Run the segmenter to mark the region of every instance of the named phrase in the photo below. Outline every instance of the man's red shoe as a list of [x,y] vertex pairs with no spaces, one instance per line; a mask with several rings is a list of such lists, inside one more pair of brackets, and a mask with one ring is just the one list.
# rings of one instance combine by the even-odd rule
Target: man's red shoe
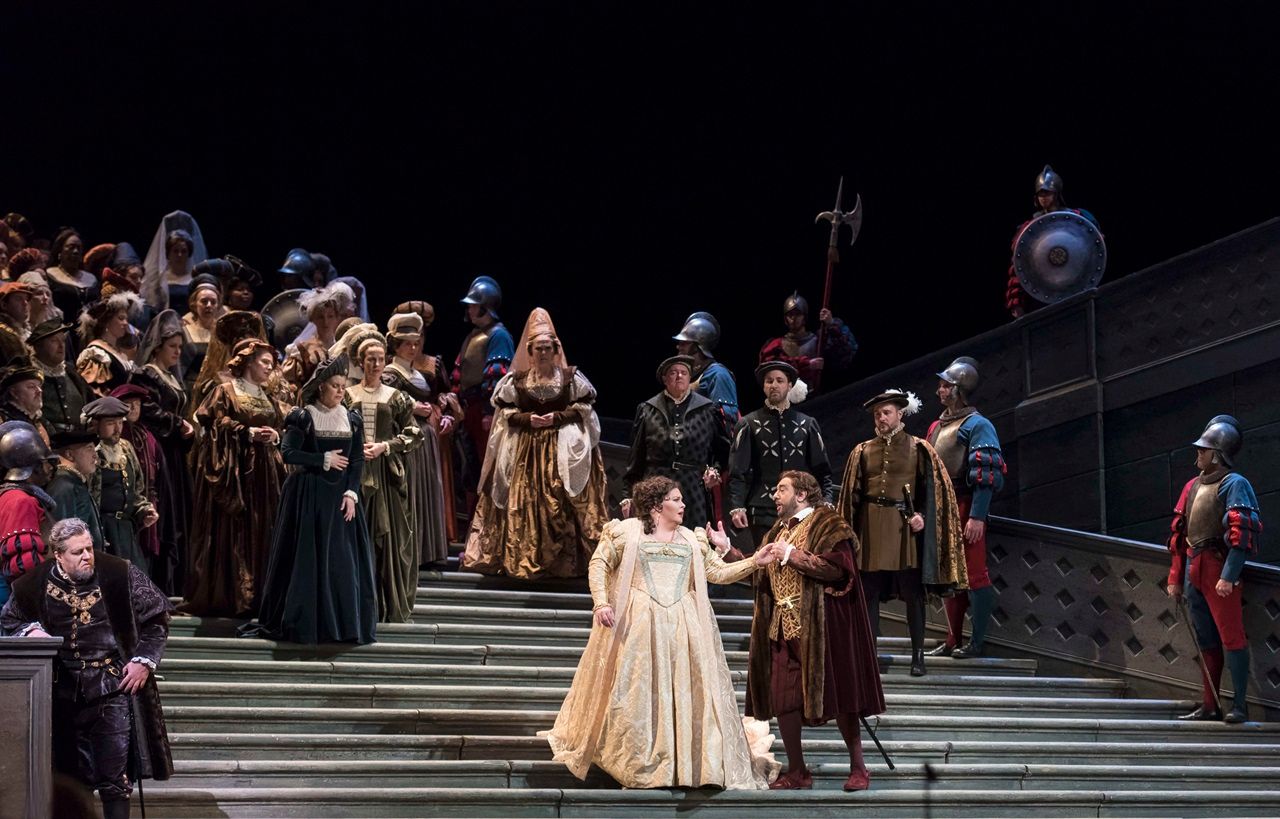
[[870,780],[869,773],[866,769],[853,771],[842,788],[846,791],[859,791],[868,789]]
[[774,782],[769,785],[770,789],[812,789],[812,775],[806,768],[798,771],[790,771],[778,777]]

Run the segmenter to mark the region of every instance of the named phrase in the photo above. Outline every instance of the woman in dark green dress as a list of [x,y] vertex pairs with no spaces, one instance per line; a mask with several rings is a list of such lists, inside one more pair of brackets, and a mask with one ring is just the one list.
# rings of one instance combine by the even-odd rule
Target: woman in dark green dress
[[300,393],[301,406],[289,412],[281,445],[284,462],[296,468],[284,483],[279,516],[276,520],[269,566],[261,594],[259,621],[247,629],[248,633],[298,643],[344,642],[373,643],[377,611],[372,549],[359,494],[363,465],[363,418],[343,405],[349,358],[344,354],[319,365]]
[[363,379],[347,389],[347,406],[362,419],[364,470],[361,480],[361,503],[368,517],[369,533],[374,548],[380,622],[405,623],[410,621],[416,593],[419,559],[419,549],[410,515],[409,484],[406,472],[406,455],[422,446],[422,434],[413,417],[413,401],[402,392],[381,382],[386,358],[386,338],[371,324],[349,333],[346,352],[362,369]]

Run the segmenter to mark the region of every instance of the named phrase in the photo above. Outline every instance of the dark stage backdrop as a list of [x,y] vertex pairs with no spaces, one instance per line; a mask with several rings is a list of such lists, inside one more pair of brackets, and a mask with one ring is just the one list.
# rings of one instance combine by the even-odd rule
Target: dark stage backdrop
[[760,344],[779,329],[781,301],[795,288],[820,301],[826,233],[812,218],[830,205],[840,174],[865,203],[864,233],[840,270],[832,306],[852,325],[862,347],[850,377],[864,376],[1006,321],[1003,303],[1009,241],[1031,210],[1033,179],[1047,161],[1065,177],[1067,201],[1097,214],[1111,249],[1111,279],[1274,216],[1274,136],[1263,126],[1274,99],[1274,21],[1216,7],[1137,4],[784,4],[756,13],[738,4],[249,3],[5,4],[0,69],[5,80],[0,208],[23,211],[47,234],[65,223],[79,227],[89,242],[130,240],[144,252],[162,213],[180,207],[196,215],[213,254],[236,253],[266,272],[294,245],[329,253],[340,270],[368,283],[379,322],[397,300],[425,297],[439,311],[427,345],[452,357],[465,330],[457,302],[473,275],[493,274],[506,290],[504,316],[516,335],[536,304],[552,311],[570,358],[596,382],[605,415],[623,415],[656,387],[651,374],[687,313],[708,308],[724,323],[723,358],[738,374],[746,408],[758,403],[749,372]]

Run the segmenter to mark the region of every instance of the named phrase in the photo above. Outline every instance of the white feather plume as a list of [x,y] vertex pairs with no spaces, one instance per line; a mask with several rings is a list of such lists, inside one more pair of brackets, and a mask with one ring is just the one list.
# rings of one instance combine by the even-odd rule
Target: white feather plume
[[904,415],[910,416],[916,414],[922,407],[922,403],[918,396],[913,392],[896,388],[885,390],[885,394],[896,395],[905,395],[907,399],[907,404],[904,410]]
[[791,387],[788,393],[788,400],[793,404],[797,404],[802,402],[807,398],[809,389],[806,383],[802,379],[797,379],[795,384]]

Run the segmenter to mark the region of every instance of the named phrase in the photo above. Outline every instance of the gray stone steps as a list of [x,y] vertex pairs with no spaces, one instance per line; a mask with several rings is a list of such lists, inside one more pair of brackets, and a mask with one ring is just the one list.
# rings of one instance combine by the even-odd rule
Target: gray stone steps
[[[222,682],[173,682],[165,679],[159,686],[167,706],[230,705],[257,707],[310,707],[419,709],[423,708],[558,709],[569,689],[567,685],[552,686],[544,685],[403,685],[397,686]],[[885,702],[891,713],[908,710],[923,714],[981,714],[1019,716],[1055,716],[1087,714],[1100,717],[1119,716],[1130,718],[1166,719],[1191,710],[1198,703],[1181,700],[1091,698],[1066,698],[1054,696],[977,696],[930,692],[919,694],[888,693]],[[744,693],[737,693],[740,708],[746,699]]]
[[875,789],[851,795],[838,790],[780,791],[647,790],[514,788],[182,788],[157,785],[147,790],[147,808],[152,817],[302,817],[549,816],[569,817],[615,815],[669,817],[688,815],[738,817],[749,815],[824,817],[833,816],[883,817],[920,816],[928,809],[934,816],[976,817],[994,816],[1078,817],[1083,816],[1169,816],[1274,815],[1274,790],[1246,791],[1195,790],[1179,791],[1031,790],[1027,791]]
[[[544,591],[534,585],[510,589],[478,589],[467,584],[419,586],[415,601],[417,605],[450,606],[468,606],[477,605],[489,608],[552,609],[586,611],[592,610],[592,599],[584,584],[580,591],[564,591],[558,592]],[[713,609],[720,615],[751,617],[753,609],[753,603],[749,595],[731,598],[710,598]]]
[[[590,633],[591,613],[545,609],[524,610],[511,608],[471,609],[460,607],[418,607],[414,610],[418,622],[399,624],[378,624],[377,643],[469,644],[483,643],[504,637],[524,643],[584,647]],[[208,618],[177,616],[171,620],[170,636],[220,638],[234,637],[244,621],[226,618]],[[722,638],[727,649],[745,650],[748,646],[751,617],[721,617]],[[909,651],[910,639],[901,637],[880,637],[876,643],[881,650]],[[725,631],[727,621],[742,628],[741,632]],[[938,643],[937,639],[925,639],[924,646],[930,649]],[[436,609],[430,616],[417,614],[417,609]]]
[[[166,788],[298,787],[537,788],[618,788],[613,779],[594,767],[585,781],[579,781],[561,764],[550,761],[500,760],[185,760]],[[876,789],[922,789],[927,781],[936,789],[1030,790],[1035,789],[1064,790],[1084,781],[1104,790],[1261,790],[1280,782],[1280,767],[1203,766],[1028,764],[1009,763],[899,764],[891,771],[882,761],[868,765]],[[851,771],[846,761],[811,764],[815,789],[840,789]]]
[[[308,734],[196,733],[172,732],[170,737],[176,760],[252,759],[314,761],[318,756],[330,760],[509,760],[550,761],[551,754],[545,739],[530,735],[516,735]],[[1280,744],[1199,742],[1171,743],[1151,739],[1120,742],[1063,741],[1016,741],[999,738],[980,741],[920,740],[915,741],[881,740],[897,764],[1105,764],[1113,766],[1152,765],[1178,767],[1190,764],[1219,767],[1280,767]],[[806,758],[813,762],[847,762],[847,751],[840,738],[820,739],[810,731],[804,739]],[[880,760],[869,740],[865,747],[869,763]],[[781,760],[785,755],[780,739],[772,747]]]
[[[166,649],[166,657],[177,659],[307,659],[332,660],[340,658],[372,662],[401,662],[496,663],[506,665],[562,665],[575,668],[582,652],[581,645],[546,644],[480,643],[474,641],[483,635],[471,632],[472,642],[377,643],[363,646],[336,644],[309,646],[247,638],[171,636]],[[929,659],[927,665],[934,673],[996,673],[1012,675],[1035,675],[1035,660],[982,657],[964,660],[942,657]],[[881,653],[881,670],[888,673],[908,673],[910,654]],[[742,650],[726,650],[726,658],[731,669],[745,669],[748,652]],[[509,640],[521,639],[512,629],[488,629],[489,636]],[[450,629],[469,629],[465,626],[454,626]]]
[[[505,666],[499,665],[328,661],[324,660],[267,660],[182,659],[166,658],[160,668],[160,679],[175,682],[225,682],[286,683],[303,685],[334,684],[371,686],[432,684],[479,685],[569,685],[576,670],[573,666]],[[976,696],[1010,696],[1014,695],[1105,698],[1125,696],[1125,681],[1112,678],[1037,677],[972,674],[947,674],[935,672],[919,678],[896,674],[882,677],[886,693],[937,691],[941,693],[964,693]],[[735,669],[730,673],[740,690],[746,683],[746,671]]]
[[[166,720],[174,732],[220,733],[241,730],[252,732],[283,733],[482,734],[532,733],[552,727],[556,710],[449,708],[334,708],[210,706],[177,706],[166,709]],[[1280,742],[1280,723],[1251,723],[1235,726],[1218,723],[1186,723],[1160,719],[931,715],[907,712],[868,718],[881,740],[988,740],[1014,734],[1022,740],[1091,741],[1131,741],[1157,735],[1167,742],[1262,743]],[[815,738],[839,736],[833,724],[809,730]]]

